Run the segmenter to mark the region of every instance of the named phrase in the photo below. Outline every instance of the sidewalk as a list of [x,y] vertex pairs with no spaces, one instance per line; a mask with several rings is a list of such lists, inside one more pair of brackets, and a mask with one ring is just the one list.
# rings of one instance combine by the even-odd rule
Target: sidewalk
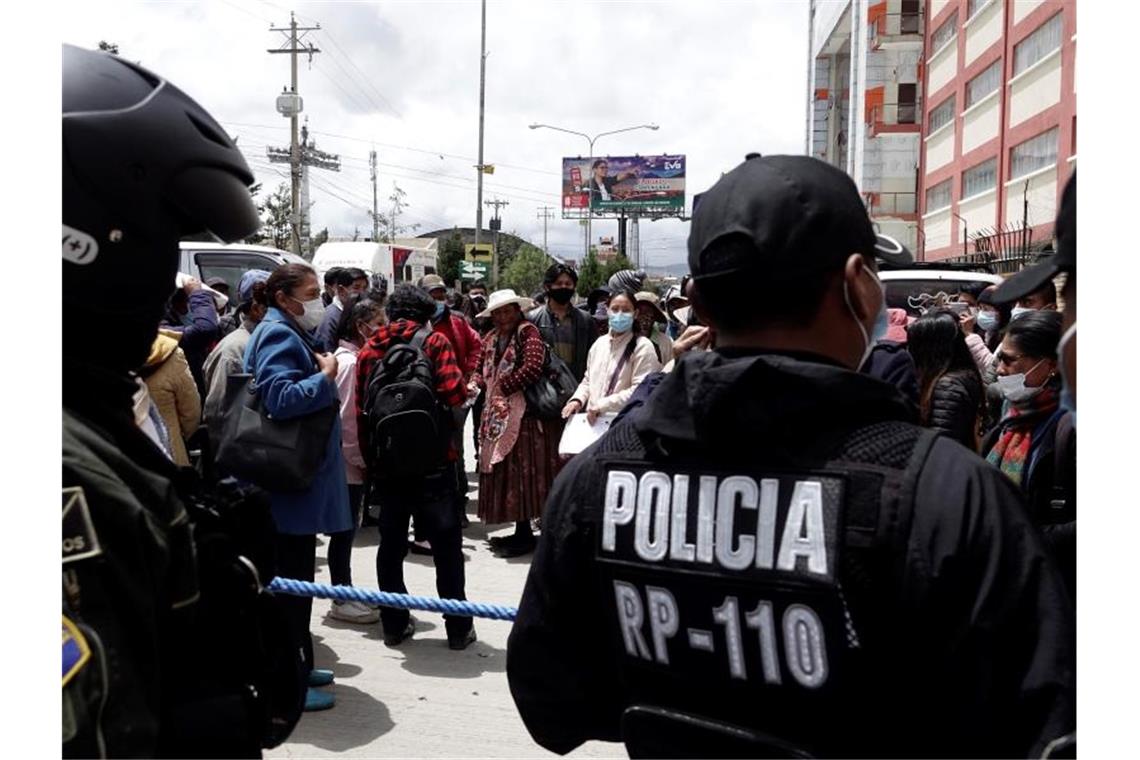
[[[478,641],[463,652],[449,651],[440,614],[413,612],[419,621],[415,637],[395,649],[384,646],[379,625],[358,626],[324,618],[332,602],[314,599],[312,630],[317,667],[333,669],[337,682],[330,688],[338,703],[332,710],[305,714],[287,743],[264,754],[268,758],[292,758],[332,756],[402,758],[477,757],[556,757],[533,742],[518,716],[506,680],[506,644],[510,623],[475,619]],[[464,533],[467,595],[470,600],[517,606],[532,555],[508,560],[496,558],[484,542],[487,532],[474,516],[477,479],[472,451],[467,452],[467,467],[472,488],[471,525]],[[376,588],[375,558],[378,536],[374,526],[358,532],[352,559],[353,582],[360,587]],[[408,554],[405,579],[411,593],[436,596],[432,558]],[[572,753],[572,757],[627,757],[622,745],[592,741]],[[326,559],[328,539],[319,537],[316,582],[330,583]],[[509,533],[510,526],[493,526],[496,533]],[[470,449],[470,421],[464,439]]]

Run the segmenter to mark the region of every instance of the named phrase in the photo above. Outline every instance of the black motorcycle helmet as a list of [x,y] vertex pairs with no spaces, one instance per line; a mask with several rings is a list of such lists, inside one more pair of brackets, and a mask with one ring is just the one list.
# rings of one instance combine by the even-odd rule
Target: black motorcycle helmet
[[243,157],[226,133],[202,107],[163,78],[114,55],[63,45],[62,157],[63,189],[63,314],[65,327],[90,326],[102,339],[94,339],[88,329],[64,329],[64,355],[121,372],[137,368],[146,358],[173,286],[179,259],[178,241],[187,235],[208,232],[227,243],[256,231],[260,221],[249,191],[254,178]]

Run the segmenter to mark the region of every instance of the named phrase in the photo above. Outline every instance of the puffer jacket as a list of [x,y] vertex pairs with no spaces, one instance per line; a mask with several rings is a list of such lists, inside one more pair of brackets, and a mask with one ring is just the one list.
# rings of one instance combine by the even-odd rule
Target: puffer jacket
[[152,352],[140,374],[146,383],[149,393],[167,428],[174,462],[182,467],[190,464],[185,440],[197,430],[201,417],[201,398],[185,355],[179,345],[178,334],[163,330],[159,333],[152,347]]
[[983,387],[975,374],[964,371],[953,371],[945,374],[937,380],[932,391],[929,406],[929,412],[925,421],[926,426],[939,431],[973,451],[978,449],[977,430],[978,417],[983,394]]

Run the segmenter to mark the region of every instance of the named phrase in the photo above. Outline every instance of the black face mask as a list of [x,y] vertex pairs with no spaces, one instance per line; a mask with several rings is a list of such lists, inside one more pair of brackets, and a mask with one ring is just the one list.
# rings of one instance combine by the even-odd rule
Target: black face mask
[[561,305],[565,305],[569,303],[573,297],[574,292],[574,288],[556,288],[548,291],[548,294],[551,300]]

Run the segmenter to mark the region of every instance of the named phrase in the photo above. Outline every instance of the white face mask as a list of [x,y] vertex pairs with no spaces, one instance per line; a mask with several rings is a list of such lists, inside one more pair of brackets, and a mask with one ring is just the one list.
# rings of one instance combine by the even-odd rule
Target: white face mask
[[876,344],[884,338],[889,328],[889,315],[887,310],[885,286],[882,281],[867,269],[863,270],[871,274],[873,279],[879,287],[882,295],[880,309],[870,335],[863,324],[856,316],[850,301],[848,287],[845,279],[843,284],[845,301],[849,311],[857,326],[863,338],[865,346],[861,360],[854,370],[858,371],[866,362]]
[[1012,403],[1018,403],[1026,401],[1034,397],[1040,393],[1044,385],[1036,387],[1027,387],[1025,383],[1027,375],[1035,371],[1044,361],[1043,358],[1027,372],[997,377],[998,385],[1004,397]]
[[1015,306],[1011,312],[1011,320],[1015,319],[1023,314],[1034,311],[1036,310],[1034,309],[1023,307]]
[[303,314],[299,316],[293,315],[293,318],[302,329],[310,332],[317,329],[322,323],[325,311],[325,307],[322,300],[319,297],[309,301],[304,301],[291,297],[295,301],[303,306],[304,310]]

